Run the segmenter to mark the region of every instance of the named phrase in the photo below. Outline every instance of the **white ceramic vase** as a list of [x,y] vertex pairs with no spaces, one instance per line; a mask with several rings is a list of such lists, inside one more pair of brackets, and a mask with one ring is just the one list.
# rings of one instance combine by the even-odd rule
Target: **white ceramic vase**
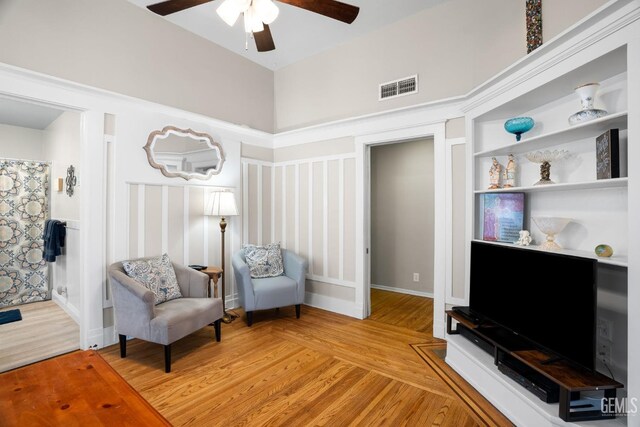
[[580,99],[582,110],[569,116],[569,121],[570,125],[574,125],[580,123],[596,119],[608,115],[607,111],[594,108],[594,103],[596,95],[599,89],[599,83],[590,83],[580,86],[575,89],[575,92]]

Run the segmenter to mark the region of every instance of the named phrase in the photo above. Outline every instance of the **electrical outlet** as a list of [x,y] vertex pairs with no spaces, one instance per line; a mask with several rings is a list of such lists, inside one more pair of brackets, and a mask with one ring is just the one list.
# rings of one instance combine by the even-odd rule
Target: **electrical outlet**
[[419,280],[419,273],[413,273],[413,282],[419,282],[420,278]]
[[608,343],[599,343],[598,346],[597,357],[599,361],[607,365],[611,365],[611,345]]
[[601,317],[597,319],[597,325],[598,333],[600,337],[613,342],[613,321]]

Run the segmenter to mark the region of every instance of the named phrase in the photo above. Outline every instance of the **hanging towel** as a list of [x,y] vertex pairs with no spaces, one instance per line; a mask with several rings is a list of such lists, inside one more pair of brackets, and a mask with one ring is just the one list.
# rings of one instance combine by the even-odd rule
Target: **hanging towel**
[[61,248],[64,247],[65,242],[66,230],[65,226],[61,221],[55,220],[46,220],[45,225],[43,238],[44,240],[44,259],[48,262],[55,262],[57,256],[61,255]]

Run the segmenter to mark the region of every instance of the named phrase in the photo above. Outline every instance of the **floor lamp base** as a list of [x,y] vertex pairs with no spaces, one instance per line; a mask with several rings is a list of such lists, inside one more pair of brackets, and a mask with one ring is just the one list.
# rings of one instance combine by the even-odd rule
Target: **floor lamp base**
[[224,323],[228,324],[232,322],[239,316],[232,314],[225,311],[223,315],[222,320]]

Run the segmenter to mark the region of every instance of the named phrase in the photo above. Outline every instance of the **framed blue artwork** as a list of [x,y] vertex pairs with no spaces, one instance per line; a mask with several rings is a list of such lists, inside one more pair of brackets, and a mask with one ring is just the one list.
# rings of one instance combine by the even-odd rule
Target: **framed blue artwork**
[[519,232],[523,229],[524,219],[524,193],[484,193],[482,203],[482,239],[486,241],[490,241],[514,243],[519,239]]

